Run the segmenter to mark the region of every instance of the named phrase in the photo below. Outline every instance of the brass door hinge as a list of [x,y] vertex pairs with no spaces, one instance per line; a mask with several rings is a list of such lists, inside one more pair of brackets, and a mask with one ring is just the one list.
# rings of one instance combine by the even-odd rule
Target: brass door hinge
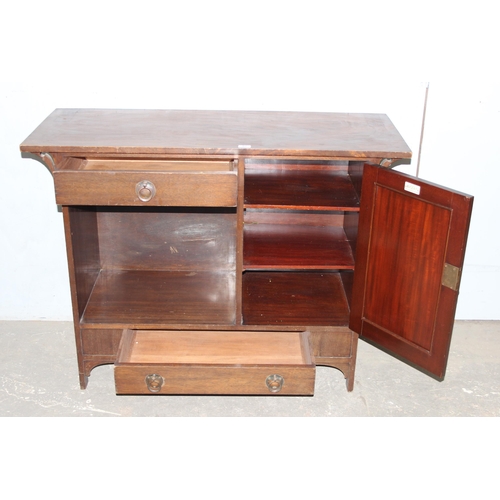
[[457,267],[447,263],[445,263],[442,278],[442,285],[443,285],[455,291],[458,291],[458,287],[460,279],[461,269]]

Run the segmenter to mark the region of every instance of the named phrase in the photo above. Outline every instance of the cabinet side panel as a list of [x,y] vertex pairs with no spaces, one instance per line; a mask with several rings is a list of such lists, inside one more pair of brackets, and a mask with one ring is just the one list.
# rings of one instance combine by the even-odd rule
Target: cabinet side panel
[[[344,229],[348,240],[352,250],[353,256],[356,253],[359,218],[359,212],[346,212],[344,216]],[[362,181],[364,166],[364,162],[350,161],[348,167],[348,173],[359,201],[361,198],[361,193]]]
[[120,342],[123,333],[123,329],[82,329],[81,335],[82,339],[82,351],[85,356],[116,356]]
[[347,240],[349,244],[351,249],[352,255],[355,255],[357,243],[358,230],[359,214],[358,212],[346,212],[344,215],[344,220],[343,225]]
[[81,318],[99,273],[100,269],[100,261],[96,211],[91,208],[63,207],[70,280],[75,323]]
[[365,161],[350,161],[348,166],[348,170],[349,176],[354,187],[356,193],[359,199],[361,198],[361,192],[363,172]]

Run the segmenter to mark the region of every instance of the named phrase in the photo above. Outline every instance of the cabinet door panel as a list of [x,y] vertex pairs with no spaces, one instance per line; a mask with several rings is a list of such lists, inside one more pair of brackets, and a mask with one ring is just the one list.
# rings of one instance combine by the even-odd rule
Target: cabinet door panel
[[470,196],[443,188],[410,176],[367,164],[364,170],[360,218],[350,327],[365,339],[439,379],[444,377],[456,306],[459,285],[473,200]]

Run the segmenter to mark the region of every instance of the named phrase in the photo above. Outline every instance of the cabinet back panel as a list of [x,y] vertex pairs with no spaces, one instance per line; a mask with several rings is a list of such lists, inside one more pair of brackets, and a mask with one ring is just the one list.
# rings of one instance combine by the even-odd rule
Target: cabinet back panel
[[214,210],[210,209],[191,210],[187,209],[181,210],[161,208],[155,209],[131,210],[126,209],[104,209],[98,212],[99,241],[102,269],[195,270],[235,270],[236,262],[236,211],[231,209]]
[[296,210],[250,209],[246,209],[244,215],[245,224],[271,224],[296,225],[321,226],[342,227],[344,224],[344,212],[316,212]]

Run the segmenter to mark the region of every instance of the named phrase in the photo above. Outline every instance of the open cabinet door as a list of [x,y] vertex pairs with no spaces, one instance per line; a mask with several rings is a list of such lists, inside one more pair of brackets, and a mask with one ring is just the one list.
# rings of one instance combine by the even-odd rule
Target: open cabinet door
[[444,379],[453,325],[473,200],[470,196],[422,181],[411,176],[373,165],[365,165],[364,170],[350,322],[350,328],[364,339],[440,380]]

